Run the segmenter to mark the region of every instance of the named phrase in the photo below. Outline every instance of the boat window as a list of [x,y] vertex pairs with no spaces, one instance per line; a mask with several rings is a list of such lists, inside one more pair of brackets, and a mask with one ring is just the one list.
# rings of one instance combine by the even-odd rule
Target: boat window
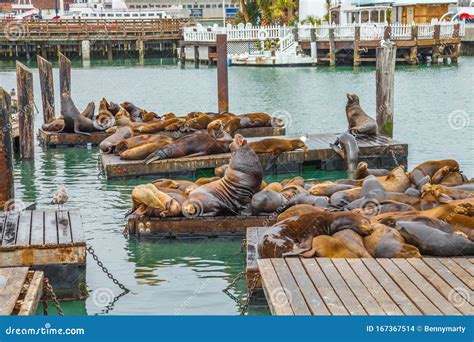
[[198,7],[203,8],[204,8],[204,5],[201,5]]
[[83,14],[84,17],[88,17],[88,14],[86,13]]
[[157,16],[158,18],[162,18],[162,14],[160,13],[158,13]]
[[212,8],[216,8],[218,6],[216,4],[212,4]]
[[135,8],[135,5],[129,5],[129,8]]
[[97,14],[93,13],[92,12],[91,17],[97,17]]
[[132,15],[133,17],[137,17],[140,15],[137,13],[133,13]]
[[113,17],[115,15],[111,14],[107,14],[107,17]]
[[222,4],[220,2],[218,5],[219,8],[222,8]]
[[155,16],[155,13],[148,13],[148,15],[149,17],[154,16]]
[[122,13],[118,13],[117,12],[116,17],[122,17]]
[[100,16],[101,17],[105,17],[105,14],[101,13]]
[[211,8],[210,4],[206,4],[206,8]]
[[124,17],[130,17],[130,14],[126,13],[125,12]]

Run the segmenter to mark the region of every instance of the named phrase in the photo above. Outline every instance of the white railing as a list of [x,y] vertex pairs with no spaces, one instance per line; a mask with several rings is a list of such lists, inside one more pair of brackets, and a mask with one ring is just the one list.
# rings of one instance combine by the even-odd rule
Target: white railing
[[447,23],[441,22],[440,24],[439,22],[440,28],[440,38],[449,38],[453,37],[454,33],[454,24],[449,22]]
[[387,25],[381,24],[362,24],[360,27],[360,39],[363,40],[379,40],[383,39],[385,27]]
[[351,24],[346,24],[348,25],[339,25],[335,26],[334,34],[336,38],[343,39],[354,39],[355,37],[355,25]]
[[280,39],[280,51],[283,52],[287,50],[294,45],[295,41],[294,39],[294,35],[291,33],[289,34],[288,34],[284,37]]
[[390,25],[391,33],[390,38],[393,40],[411,40],[412,38],[412,25],[407,25],[396,23]]
[[432,39],[434,38],[434,34],[435,28],[434,30],[434,25],[428,24],[419,24],[417,25],[418,29],[418,36],[417,34],[418,39]]

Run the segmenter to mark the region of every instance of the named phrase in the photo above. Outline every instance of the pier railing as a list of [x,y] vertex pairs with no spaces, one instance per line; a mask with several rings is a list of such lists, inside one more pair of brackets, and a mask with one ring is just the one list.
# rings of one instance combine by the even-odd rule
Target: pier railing
[[183,28],[183,39],[186,41],[193,41],[212,42],[216,40],[216,34],[221,33],[227,33],[227,41],[248,41],[271,40],[280,39],[289,35],[292,31],[290,27],[277,25],[271,26],[254,26],[250,24],[245,25],[241,24],[236,26],[228,25],[225,28],[215,25],[211,27],[204,27],[200,25],[192,27],[187,27]]

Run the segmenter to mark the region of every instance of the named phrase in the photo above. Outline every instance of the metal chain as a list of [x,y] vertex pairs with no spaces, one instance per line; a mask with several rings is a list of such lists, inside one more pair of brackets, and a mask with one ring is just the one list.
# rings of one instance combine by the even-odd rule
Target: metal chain
[[247,273],[243,272],[240,272],[236,277],[223,291],[226,292],[231,288],[235,286],[235,285],[239,280],[243,278],[243,276]]
[[[43,294],[43,312],[45,316],[48,316],[48,292],[46,289]],[[44,285],[46,285],[45,279],[44,279]],[[43,287],[46,288],[46,286]]]
[[94,250],[92,246],[88,246],[86,250],[90,253],[97,264],[108,277],[115,284],[121,289],[125,292],[129,292],[131,291],[127,288],[115,278],[99,259]]
[[[64,316],[64,313],[60,305],[56,295],[50,283],[49,282],[48,278],[44,278],[44,287],[46,295],[46,302],[47,304],[47,296],[49,295],[57,311],[60,316]],[[46,310],[45,314],[47,315],[48,310],[46,305]]]
[[128,293],[127,291],[123,291],[123,292],[113,298],[113,300],[100,312],[102,313],[96,313],[96,315],[106,314],[110,312],[114,309],[115,303],[122,297]]
[[246,239],[243,239],[243,241],[239,251],[232,255],[232,257],[238,256],[239,255],[243,255],[245,250],[246,250],[246,246],[247,242]]
[[245,315],[248,311],[248,309],[250,302],[252,296],[258,281],[260,277],[260,275],[258,272],[254,277],[250,288],[249,288],[247,297],[246,302],[243,307],[242,312],[241,310],[241,315]]

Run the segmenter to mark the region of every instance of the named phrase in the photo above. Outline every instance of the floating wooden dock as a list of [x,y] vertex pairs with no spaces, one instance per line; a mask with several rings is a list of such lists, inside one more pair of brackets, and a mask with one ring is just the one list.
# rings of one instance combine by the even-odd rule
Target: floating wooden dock
[[0,267],[22,267],[27,266],[37,270],[44,271],[59,298],[74,298],[81,297],[85,282],[86,260],[86,243],[80,213],[76,208],[65,211],[45,210],[33,210],[0,212]]
[[[70,133],[62,133],[45,131],[40,128],[38,131],[38,138],[42,145],[46,147],[69,147],[89,145],[98,145],[106,138],[111,135],[104,132],[94,132],[87,136],[82,134]],[[285,134],[285,128],[261,127],[255,128],[246,128],[235,131],[241,134],[245,137],[258,137],[277,136]],[[190,134],[185,132],[172,132],[165,131],[158,133],[171,137],[182,136]]]
[[449,258],[397,259],[345,259],[313,258],[309,259],[291,258],[257,260],[263,287],[272,315],[474,315],[474,259]]
[[39,301],[43,293],[43,289],[44,273],[40,271],[29,270],[28,267],[10,267],[8,268],[0,268],[0,316],[11,315],[16,315],[20,316],[29,315],[35,315]]
[[[157,161],[147,165],[140,161],[130,161],[122,160],[116,155],[101,153],[100,158],[102,167],[107,178],[151,176],[158,177],[180,177],[194,178],[197,169],[211,169],[229,163],[230,153],[219,154],[196,157],[180,158]],[[346,170],[345,163],[330,147],[330,143],[334,143],[339,134],[308,134],[306,142],[307,150],[298,150],[282,153],[279,157],[277,163],[270,173],[301,172],[303,163],[309,163],[322,170]],[[390,169],[396,166],[393,156],[395,156],[398,164],[407,164],[408,146],[388,137],[381,136],[361,136],[356,139],[359,146],[360,161],[365,161],[373,168],[383,168]],[[271,154],[259,154],[262,165],[266,165]],[[296,139],[302,137],[298,135],[290,135],[288,136],[279,136],[275,138]],[[248,141],[257,141],[263,138],[252,138]]]
[[247,227],[251,227],[265,225],[271,225],[275,223],[275,218],[266,215],[258,216],[230,216],[185,218],[187,217],[164,218],[155,218],[146,217],[140,218],[132,216],[128,219],[127,228],[130,236],[147,239],[160,238],[190,238],[233,237],[245,237]]

